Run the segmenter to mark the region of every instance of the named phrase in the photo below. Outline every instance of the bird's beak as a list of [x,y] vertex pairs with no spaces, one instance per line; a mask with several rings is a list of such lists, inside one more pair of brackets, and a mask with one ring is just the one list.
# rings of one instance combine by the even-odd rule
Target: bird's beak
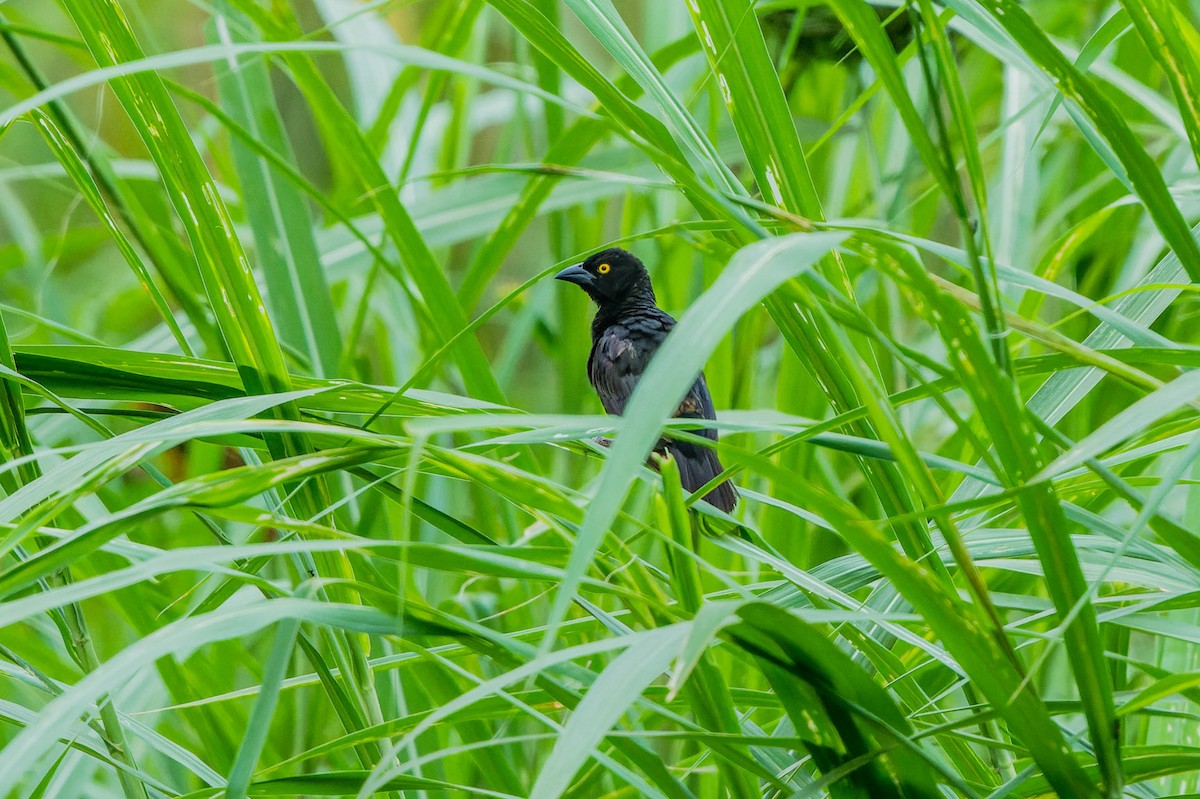
[[555,279],[577,284],[582,287],[587,288],[591,286],[595,280],[594,276],[577,264],[569,267],[559,272],[555,275]]

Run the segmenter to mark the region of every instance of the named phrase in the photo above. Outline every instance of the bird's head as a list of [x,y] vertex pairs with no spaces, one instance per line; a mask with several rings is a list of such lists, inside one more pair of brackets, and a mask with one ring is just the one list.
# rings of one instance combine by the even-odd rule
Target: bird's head
[[593,255],[580,264],[566,268],[555,275],[556,279],[577,284],[600,306],[614,304],[638,295],[646,296],[653,302],[654,296],[649,276],[645,267],[639,259],[628,251],[618,248],[609,248]]

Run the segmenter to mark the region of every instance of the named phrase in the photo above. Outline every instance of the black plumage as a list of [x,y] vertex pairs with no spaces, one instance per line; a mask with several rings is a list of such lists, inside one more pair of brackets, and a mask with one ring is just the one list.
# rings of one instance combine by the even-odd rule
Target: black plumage
[[[592,346],[588,361],[588,376],[606,411],[612,414],[622,414],[634,388],[676,320],[658,308],[649,276],[642,262],[629,252],[618,248],[610,248],[558,273],[555,278],[579,285],[598,306],[592,325]],[[657,453],[669,452],[678,465],[683,487],[689,491],[696,491],[723,470],[714,449],[699,444],[663,438],[655,446]],[[675,417],[715,420],[715,409],[702,372],[676,410]],[[732,484],[725,480],[703,498],[714,506],[729,513],[738,499]],[[716,443],[716,429],[703,428],[692,431]]]

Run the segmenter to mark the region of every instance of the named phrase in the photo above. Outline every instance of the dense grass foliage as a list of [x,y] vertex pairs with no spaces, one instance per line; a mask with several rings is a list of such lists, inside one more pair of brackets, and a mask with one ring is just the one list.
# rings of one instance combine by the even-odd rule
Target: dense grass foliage
[[[411,796],[920,799],[1180,797],[1200,795],[1200,345],[1195,286],[1200,277],[1200,38],[1196,0],[1095,2],[787,0],[272,0],[17,0],[0,5],[0,671],[0,790],[13,797]],[[621,419],[603,417],[585,377],[590,307],[552,272],[617,242],[649,263],[661,305],[681,319]],[[669,415],[701,367],[720,410],[720,455],[743,498],[731,517],[684,493],[674,464],[643,465],[659,434],[696,437]]]

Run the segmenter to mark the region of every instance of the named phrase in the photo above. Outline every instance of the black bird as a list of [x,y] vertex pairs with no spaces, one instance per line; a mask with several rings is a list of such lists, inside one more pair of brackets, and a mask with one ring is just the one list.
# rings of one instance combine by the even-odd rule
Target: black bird
[[[606,411],[611,414],[622,414],[635,386],[676,321],[658,307],[649,276],[642,262],[632,254],[620,248],[610,248],[591,256],[581,264],[569,267],[556,274],[556,279],[578,284],[599,307],[592,324],[592,346],[588,361],[588,376]],[[670,454],[678,464],[683,488],[694,492],[724,470],[714,450],[698,444],[662,438],[655,446],[657,452]],[[675,417],[715,420],[715,409],[702,372],[676,411]],[[726,512],[732,511],[738,496],[732,484],[725,480],[703,498],[712,505]],[[717,430],[704,428],[694,432],[716,443]]]

